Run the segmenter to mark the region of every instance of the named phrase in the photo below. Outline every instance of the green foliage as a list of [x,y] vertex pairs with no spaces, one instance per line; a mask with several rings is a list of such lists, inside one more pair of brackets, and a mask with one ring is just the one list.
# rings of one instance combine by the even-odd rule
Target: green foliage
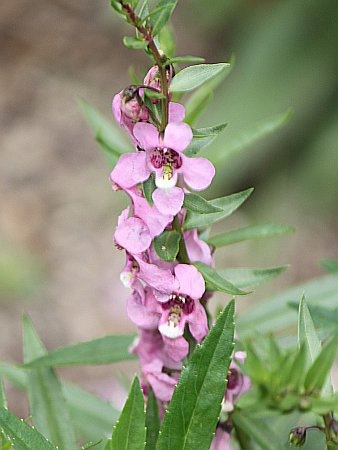
[[249,189],[242,191],[238,193],[223,197],[211,200],[209,202],[211,205],[221,209],[222,211],[208,214],[200,214],[190,211],[187,212],[186,218],[184,224],[184,229],[204,228],[209,226],[223,219],[232,214],[235,210],[239,208],[244,201],[250,196],[254,189],[250,188]]
[[288,109],[286,112],[277,115],[259,122],[259,123],[247,128],[231,138],[224,144],[225,150],[221,152],[218,152],[218,156],[213,157],[214,161],[220,162],[222,160],[242,151],[259,140],[274,132],[286,124],[292,116],[292,110]]
[[283,225],[271,224],[266,224],[260,225],[246,227],[225,232],[215,236],[210,237],[205,241],[209,244],[217,248],[220,247],[236,243],[241,242],[245,240],[257,239],[290,233],[295,231],[293,227]]
[[31,427],[8,411],[8,410],[2,407],[0,409],[0,426],[8,437],[15,447],[15,450],[58,450],[46,438],[35,429]]
[[185,149],[184,153],[190,157],[194,156],[205,147],[211,144],[224,129],[228,125],[225,123],[210,127],[195,129],[193,129],[193,139],[190,145]]
[[173,449],[178,450],[208,450],[213,436],[219,415],[222,401],[226,387],[226,378],[234,345],[233,341],[234,329],[234,302],[233,299],[219,316],[214,326],[201,345],[196,347],[187,366],[183,370],[169,406],[165,414],[156,449],[161,450]]
[[195,89],[204,83],[210,80],[218,75],[224,71],[230,71],[230,63],[218,63],[216,64],[202,64],[198,65],[190,66],[180,71],[173,79],[170,85],[170,92],[186,92]]
[[146,431],[146,443],[145,450],[155,450],[159,432],[160,426],[160,421],[157,400],[152,389],[150,388],[148,393],[146,415],[145,419]]
[[126,35],[123,39],[123,44],[128,48],[137,50],[144,49],[146,48],[147,44],[144,40],[133,37],[127,36]]
[[338,273],[338,260],[328,259],[321,261],[322,268],[323,266],[328,272],[333,273]]
[[125,404],[120,416],[114,427],[111,439],[110,439],[105,447],[105,450],[143,450],[145,446],[145,438],[146,434],[145,423],[145,416],[143,394],[137,377],[135,377]]
[[[67,405],[63,396],[61,385],[53,369],[51,368],[43,368],[41,369],[30,369],[27,374],[28,378],[28,393],[30,410],[35,426],[61,450],[73,450],[76,446],[75,434],[71,423]],[[46,352],[29,318],[26,315],[23,320],[24,354],[24,362],[27,363],[34,359],[44,355]]]
[[156,36],[168,22],[174,10],[178,0],[159,0],[156,5],[153,11],[149,14],[148,19],[150,20],[152,27],[152,32],[153,36]]
[[211,202],[196,194],[195,194],[189,193],[191,194],[185,194],[183,206],[188,210],[200,214],[208,214],[222,211],[221,207],[214,206]]
[[221,276],[219,272],[211,267],[201,262],[195,262],[194,265],[199,271],[202,275],[205,281],[207,290],[223,292],[224,293],[232,295],[244,295],[248,293],[243,291]]
[[219,269],[218,273],[234,285],[239,288],[245,288],[257,286],[270,280],[276,277],[285,271],[289,267],[286,265],[278,267],[270,268],[233,268]]
[[75,365],[89,365],[108,364],[119,361],[134,359],[134,356],[127,351],[134,339],[134,335],[126,335],[112,336],[114,335],[91,340],[93,341],[84,342],[59,348],[31,361],[24,366],[27,368],[53,367]]
[[113,122],[106,120],[100,112],[83,99],[79,100],[83,114],[89,125],[93,133],[95,138],[104,152],[111,167],[114,167],[120,155],[125,152],[131,150],[130,144],[119,129]]
[[187,63],[196,63],[200,62],[201,63],[205,61],[205,59],[201,57],[193,56],[174,56],[176,57],[169,58],[165,63],[166,67],[168,65],[174,64]]
[[175,260],[179,251],[179,247],[181,239],[181,235],[178,231],[174,230],[165,231],[160,235],[154,238],[153,244],[156,254],[164,261],[170,262]]
[[144,182],[142,184],[142,190],[145,198],[150,206],[153,206],[153,202],[152,195],[156,187],[154,174],[151,174],[148,179]]

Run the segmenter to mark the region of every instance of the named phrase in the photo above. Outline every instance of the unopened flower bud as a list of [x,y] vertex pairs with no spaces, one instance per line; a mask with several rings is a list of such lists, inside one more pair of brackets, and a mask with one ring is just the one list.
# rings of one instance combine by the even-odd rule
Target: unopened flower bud
[[289,436],[289,440],[290,444],[294,446],[299,447],[304,445],[306,440],[306,428],[304,427],[298,427],[291,430]]
[[330,438],[333,443],[338,444],[338,422],[333,419],[334,420],[331,420],[329,427],[329,432]]
[[121,100],[121,111],[123,115],[134,122],[143,121],[148,120],[148,112],[144,105],[140,96],[138,86],[130,85],[122,91]]

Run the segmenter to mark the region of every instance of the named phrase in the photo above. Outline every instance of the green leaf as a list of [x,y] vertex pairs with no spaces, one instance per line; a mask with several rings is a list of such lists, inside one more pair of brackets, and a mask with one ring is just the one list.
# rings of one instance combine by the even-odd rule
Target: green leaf
[[234,344],[233,340],[234,330],[234,312],[235,304],[233,299],[219,316],[215,324],[201,345],[198,345],[192,355],[188,365],[183,370],[169,406],[165,414],[156,449],[161,450],[209,450],[219,415],[222,401],[226,388],[226,379]]
[[242,130],[240,135],[235,136],[227,141],[224,145],[225,149],[218,157],[215,157],[215,161],[219,162],[219,161],[243,150],[254,143],[268,135],[274,132],[283,126],[289,121],[292,116],[292,110],[289,109],[285,112],[277,115],[271,118],[266,119],[250,127],[243,132]]
[[218,273],[227,280],[234,285],[239,288],[245,288],[257,286],[270,280],[276,277],[286,270],[289,266],[287,265],[271,268],[233,268],[219,269]]
[[213,142],[217,137],[225,128],[227,126],[227,122],[219,125],[211,127],[201,128],[197,129],[193,129],[193,139],[191,143],[184,152],[186,156],[191,157],[195,156],[199,151]]
[[187,209],[193,212],[195,212],[201,214],[208,214],[222,211],[222,209],[218,207],[211,204],[211,202],[196,194],[185,194],[183,206]]
[[135,38],[136,37],[125,36],[123,39],[123,44],[128,48],[137,50],[141,49],[145,49],[147,46],[147,42],[141,39]]
[[332,273],[338,273],[338,261],[336,260],[331,259],[321,260],[321,266],[329,272]]
[[208,238],[206,242],[211,245],[217,248],[246,240],[257,239],[290,233],[295,231],[293,227],[283,225],[269,224],[250,226],[238,229],[233,230]]
[[296,354],[292,363],[287,371],[285,375],[285,379],[289,388],[298,391],[303,385],[304,380],[306,372],[306,357],[307,359],[305,343],[300,348]]
[[156,254],[164,261],[170,262],[175,260],[177,255],[179,251],[179,246],[181,238],[181,234],[175,230],[171,230],[169,231],[165,231],[160,235],[154,238],[153,244]]
[[275,434],[274,430],[269,427],[267,423],[260,420],[256,420],[243,412],[236,409],[232,414],[232,419],[234,423],[236,429],[238,428],[250,436],[259,446],[260,450],[280,450],[284,448],[283,444],[278,444],[274,438]]
[[142,184],[142,188],[143,194],[147,201],[150,206],[153,206],[153,202],[152,195],[156,187],[154,174],[151,174],[148,179],[144,182]]
[[156,6],[153,11],[149,14],[148,18],[149,18],[152,24],[152,32],[153,36],[156,36],[166,24],[169,20],[173,12],[177,2],[177,0],[159,0]]
[[223,292],[232,295],[244,295],[248,293],[239,289],[230,282],[221,276],[220,273],[211,267],[201,262],[195,262],[194,265],[199,271],[202,275],[206,283],[206,287],[208,290],[215,291]]
[[320,397],[322,398],[314,397],[307,397],[310,402],[311,406],[311,411],[312,411],[320,415],[323,415],[332,411],[337,413],[338,409],[338,392],[333,393],[330,397]]
[[185,122],[192,126],[196,121],[209,104],[213,97],[213,92],[222,81],[230,74],[232,69],[234,65],[234,57],[232,57],[230,61],[230,70],[224,71],[212,79],[205,83],[195,92],[191,96],[186,103],[185,106],[186,109]]
[[249,305],[248,309],[242,312],[237,321],[237,330],[242,339],[251,336],[256,335],[258,329],[263,334],[271,332],[290,335],[290,329],[296,329],[297,323],[297,316],[289,306],[290,303],[300,298],[305,291],[308,302],[313,306],[319,305],[332,308],[338,307],[338,299],[337,295],[338,287],[338,277],[335,275],[325,275],[311,280],[293,287]]
[[2,380],[2,376],[0,374],[0,407],[8,408],[7,407],[7,403],[4,388]]
[[211,200],[209,203],[213,206],[221,208],[221,212],[212,213],[208,214],[200,214],[190,211],[187,212],[186,218],[184,224],[184,228],[185,230],[197,228],[202,228],[207,227],[212,224],[229,216],[250,196],[253,191],[253,187],[238,193],[223,197]]
[[35,429],[31,427],[11,413],[6,409],[2,407],[0,410],[0,426],[8,437],[15,447],[15,450],[57,450],[46,438]]
[[306,359],[307,361],[306,366],[309,367],[313,362],[319,354],[321,350],[321,344],[318,337],[304,296],[303,294],[299,305],[298,326],[298,343],[299,349],[303,344],[305,347]]
[[230,70],[230,63],[218,63],[216,64],[203,64],[191,66],[184,69],[179,72],[173,79],[170,85],[170,92],[186,92],[194,89],[223,72]]
[[102,114],[96,109],[83,99],[79,100],[83,114],[89,125],[96,139],[102,148],[112,167],[116,164],[117,160],[121,154],[131,150],[130,144],[124,136],[121,130],[111,121],[106,120]]
[[157,400],[152,389],[150,387],[148,395],[145,423],[146,427],[146,443],[145,450],[155,450],[159,432],[160,426],[160,421]]
[[84,440],[95,442],[110,433],[113,425],[117,419],[120,412],[109,403],[99,397],[72,384],[65,383],[63,386],[63,390],[69,409],[71,417],[76,428]]
[[[32,369],[28,371],[28,392],[30,411],[33,419],[34,425],[52,441],[60,450],[71,450],[76,448],[76,444],[75,433],[71,423],[67,405],[63,396],[62,389],[54,370],[50,368]],[[27,363],[34,359],[44,355],[46,351],[37,334],[30,319],[25,315],[23,319],[24,355],[24,362]]]
[[328,377],[336,356],[338,343],[338,336],[334,335],[323,347],[322,349],[307,372],[304,384],[305,389],[310,392],[318,390],[321,390]]
[[119,361],[134,359],[135,357],[128,352],[128,348],[132,343],[134,339],[135,335],[123,335],[119,336],[108,336],[90,341],[84,342],[77,344],[59,348],[41,357],[36,359],[25,365],[26,368],[55,367],[73,365],[89,365],[108,364]]
[[127,399],[118,421],[114,427],[111,442],[111,450],[143,450],[145,446],[145,438],[146,434],[145,425],[145,419],[144,402],[142,390],[141,390],[138,378],[135,376]]
[[[97,396],[71,384],[63,383],[63,392],[69,408],[69,410],[75,426],[85,440],[90,440],[95,441],[110,433],[112,427],[119,415],[119,411],[106,401]],[[27,377],[27,371],[21,367],[13,365],[8,363],[0,362],[0,374],[10,380],[13,385],[20,389],[26,389],[28,384]]]
[[205,60],[206,59],[202,57],[192,56],[177,56],[169,59],[165,62],[165,66],[171,65],[172,64],[189,63],[193,63],[198,62],[203,63]]

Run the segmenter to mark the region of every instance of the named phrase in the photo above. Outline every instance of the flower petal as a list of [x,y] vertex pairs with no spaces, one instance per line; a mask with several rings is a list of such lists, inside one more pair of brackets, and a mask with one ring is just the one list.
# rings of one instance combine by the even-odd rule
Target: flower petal
[[162,145],[164,147],[170,148],[177,151],[183,151],[190,143],[192,139],[193,135],[192,131],[189,125],[185,123],[182,122],[178,123],[169,123],[166,128]]
[[155,205],[159,211],[163,214],[170,215],[175,215],[179,212],[182,207],[184,199],[184,191],[178,187],[174,187],[169,189],[160,189],[158,188],[153,192],[152,197]]
[[148,179],[151,172],[150,171],[146,163],[146,156],[145,152],[138,152],[136,153],[128,153],[121,155],[115,167],[111,173],[110,177],[111,181],[115,183],[122,188],[129,188],[135,185]]
[[170,102],[169,105],[168,115],[169,123],[174,122],[181,122],[184,120],[185,114],[185,109],[183,105],[178,103],[172,102]]
[[156,330],[159,322],[160,315],[154,310],[153,311],[149,304],[149,297],[147,296],[144,305],[141,297],[137,291],[133,291],[127,302],[127,312],[128,316],[132,322],[142,329],[151,330]]
[[138,254],[143,252],[148,249],[152,241],[151,236],[149,230],[147,226],[141,219],[134,217],[130,217],[122,224],[117,227],[114,237],[118,245],[119,245],[132,254]]
[[200,239],[199,240],[197,229],[195,229],[184,232],[184,239],[186,246],[188,256],[191,262],[195,262],[199,261],[204,263],[210,266],[214,265],[213,257],[211,253],[211,250],[208,244]]
[[162,269],[158,267],[154,264],[150,264],[144,261],[140,258],[135,256],[135,258],[139,266],[139,271],[137,276],[146,283],[153,288],[163,292],[172,291],[174,283],[174,277],[169,269]]
[[215,174],[215,169],[212,163],[208,159],[204,158],[187,158],[186,156],[182,155],[184,157],[181,171],[183,174],[184,180],[190,188],[198,191],[206,189],[210,184]]
[[139,123],[141,122],[135,124],[133,131],[134,136],[138,142],[140,147],[146,150],[150,150],[151,149],[159,146],[159,136],[158,131],[155,126],[149,123]]
[[121,92],[114,96],[112,104],[112,111],[117,122],[121,127]]
[[186,295],[196,300],[201,298],[204,293],[205,289],[205,283],[203,278],[201,274],[194,266],[186,264],[178,264],[174,270],[176,279],[178,282],[179,287],[178,288],[180,294]]
[[189,328],[192,335],[196,340],[200,343],[204,337],[208,334],[208,327],[207,318],[205,310],[199,301],[195,301],[195,305],[194,310],[187,318],[187,322],[189,323]]
[[163,336],[163,340],[165,345],[165,349],[168,356],[173,360],[177,362],[181,361],[188,355],[189,349],[189,345],[187,341],[182,337],[179,337],[175,339],[171,339]]

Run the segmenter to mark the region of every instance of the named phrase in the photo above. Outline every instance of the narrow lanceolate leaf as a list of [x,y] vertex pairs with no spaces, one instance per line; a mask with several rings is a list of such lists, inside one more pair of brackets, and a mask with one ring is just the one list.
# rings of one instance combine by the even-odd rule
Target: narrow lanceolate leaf
[[74,385],[64,383],[63,388],[64,395],[68,404],[71,417],[77,430],[82,438],[88,442],[89,441],[95,442],[99,440],[104,436],[110,434],[111,430],[119,415],[119,411],[106,401],[99,397]]
[[7,403],[4,388],[2,380],[2,377],[0,373],[0,407],[8,408],[7,407]]
[[280,444],[273,439],[274,434],[275,436],[274,430],[269,427],[266,422],[259,420],[253,418],[243,413],[243,411],[235,410],[232,415],[232,419],[234,423],[236,429],[242,430],[244,432],[248,435],[258,444],[260,449],[265,450],[281,450],[286,447],[282,444]]
[[[95,442],[111,432],[112,427],[119,415],[119,411],[106,401],[101,398],[78,387],[67,383],[63,383],[63,393],[69,408],[70,414],[77,429],[83,439],[88,441],[91,440]],[[27,377],[27,371],[21,367],[6,363],[0,362],[0,375],[8,380],[15,386],[20,389],[27,389],[28,382]]]
[[[74,450],[76,447],[75,433],[71,423],[67,405],[63,395],[62,389],[54,371],[51,367],[41,369],[28,369],[28,393],[30,409],[34,425],[57,446],[60,450]],[[28,363],[32,360],[47,353],[35,330],[32,323],[28,317],[24,317],[23,322],[24,352],[24,362]]]
[[155,450],[159,432],[160,426],[160,421],[157,400],[151,387],[148,394],[147,405],[145,422],[146,428],[146,443],[145,450]]
[[149,178],[144,182],[142,184],[142,190],[145,198],[150,206],[153,206],[153,202],[152,195],[155,189],[156,189],[155,178],[153,174],[151,174]]
[[26,424],[26,423],[12,414],[6,409],[2,407],[0,410],[0,426],[13,444],[15,450],[56,450],[56,447],[43,436],[40,432]]
[[[305,345],[306,359],[306,368],[309,368],[317,358],[321,351],[321,343],[316,332],[304,295],[303,295],[299,305],[298,328],[298,346]],[[325,382],[324,391],[325,395],[330,395],[332,393],[332,389],[331,380],[329,379]]]
[[321,390],[328,377],[336,356],[338,343],[338,336],[334,335],[323,347],[321,351],[307,372],[304,384],[305,389],[309,392]]
[[201,150],[205,147],[211,144],[224,129],[228,125],[225,123],[216,126],[197,129],[193,129],[193,139],[191,143],[184,152],[188,157],[193,157]]
[[292,111],[290,109],[285,112],[264,120],[243,131],[238,135],[225,142],[224,147],[224,152],[221,153],[217,159],[217,162],[232,155],[241,151],[268,135],[274,132],[278,129],[285,125],[290,119],[292,115]]
[[337,412],[338,410],[338,392],[333,393],[330,397],[324,397],[318,398],[318,396],[310,397],[309,399],[311,403],[311,411],[320,415],[323,415],[330,412]]
[[137,377],[135,377],[133,382],[126,402],[119,418],[113,430],[111,441],[111,450],[143,450],[145,446],[145,438],[146,434],[145,425],[145,415],[143,394]]
[[122,131],[114,124],[113,119],[109,122],[100,112],[83,99],[80,99],[80,106],[83,112],[83,114],[89,125],[93,133],[95,138],[103,149],[106,156],[113,167],[121,154],[131,149],[131,147],[127,140],[124,136]]
[[221,209],[222,211],[208,214],[201,214],[190,211],[187,212],[186,218],[184,224],[184,229],[204,228],[209,226],[225,218],[233,213],[252,193],[253,189],[251,188],[244,191],[234,194],[208,201],[210,204]]
[[201,57],[193,56],[188,55],[190,56],[178,56],[168,59],[165,63],[166,67],[168,65],[174,64],[187,63],[194,63],[199,62],[201,63],[205,61],[205,58]]
[[173,79],[170,85],[170,92],[184,92],[192,90],[198,87],[209,80],[215,77],[224,71],[230,70],[230,63],[218,63],[216,64],[203,64],[191,66],[184,69],[177,74]]
[[157,444],[156,450],[208,450],[213,437],[220,411],[222,401],[226,388],[226,379],[234,344],[233,340],[234,330],[234,303],[233,299],[219,316],[215,324],[201,346],[197,346],[187,366],[183,370],[164,418]]
[[293,232],[296,230],[292,227],[283,225],[273,224],[265,224],[263,225],[250,226],[238,229],[233,230],[214,236],[208,238],[207,243],[216,247],[220,247],[236,243],[247,240],[264,238]]
[[89,365],[108,364],[119,361],[134,359],[135,357],[129,353],[128,349],[134,339],[134,335],[123,335],[119,336],[108,336],[90,341],[84,342],[77,344],[59,348],[49,353],[26,364],[24,366],[30,368],[45,367],[51,367],[75,365]]
[[288,268],[288,265],[281,266],[272,268],[235,268],[219,269],[218,273],[227,280],[234,285],[239,288],[245,288],[257,286],[270,280],[278,276]]
[[148,43],[143,40],[134,37],[126,36],[123,38],[123,42],[126,47],[132,49],[137,49],[135,50],[141,49],[145,49]]
[[207,82],[197,89],[190,97],[186,103],[185,107],[186,109],[185,122],[192,126],[196,122],[198,118],[206,108],[209,104],[213,97],[213,92],[217,87],[224,79],[225,77],[229,75],[234,65],[234,58],[232,57],[230,61],[230,70],[223,71],[218,75]]
[[303,296],[301,300],[299,305],[298,326],[298,344],[299,348],[304,344],[307,357],[306,356],[307,363],[307,367],[311,367],[310,366],[319,354],[321,350],[321,344],[318,337],[304,296]]
[[153,36],[156,36],[166,24],[169,20],[172,14],[178,0],[159,0],[153,10],[148,17],[152,23]]
[[206,289],[213,291],[217,291],[226,293],[232,295],[244,295],[248,293],[243,291],[221,276],[218,271],[207,265],[201,262],[195,262],[194,265],[199,271],[202,275],[205,281],[206,285]]
[[208,214],[222,211],[222,209],[218,207],[211,204],[211,202],[196,194],[186,194],[184,198],[184,202],[183,206],[188,210],[201,214]]
[[165,231],[160,235],[155,238],[153,243],[156,254],[163,260],[169,262],[174,261],[179,251],[179,246],[181,238],[181,234],[175,230]]

